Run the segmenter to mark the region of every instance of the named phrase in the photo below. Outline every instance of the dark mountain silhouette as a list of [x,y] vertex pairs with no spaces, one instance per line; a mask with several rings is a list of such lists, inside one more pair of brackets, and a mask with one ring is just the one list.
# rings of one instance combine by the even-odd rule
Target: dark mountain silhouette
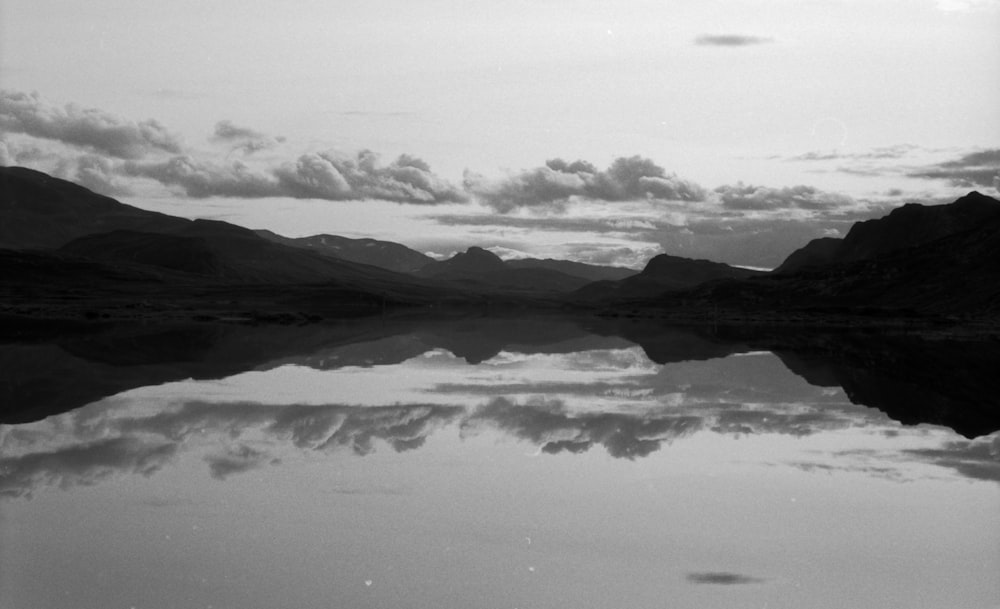
[[79,185],[22,167],[0,167],[0,248],[17,249],[46,249],[55,248],[81,236],[116,230],[128,230],[148,232],[167,232],[183,227],[189,220],[136,208],[95,193]]
[[506,261],[507,266],[511,268],[535,268],[551,270],[590,281],[613,280],[619,280],[638,274],[634,269],[623,267],[596,265],[564,260],[527,258]]
[[807,267],[850,262],[869,259],[891,252],[923,245],[945,237],[973,229],[1000,217],[1000,201],[974,191],[950,204],[932,206],[910,203],[891,211],[887,216],[854,224],[844,239],[825,238],[815,240],[793,253],[776,269],[777,273],[792,273]]
[[373,266],[402,273],[414,273],[429,264],[436,262],[433,258],[398,243],[367,238],[355,239],[335,235],[323,234],[297,238],[284,237],[268,230],[257,230],[256,233],[265,239],[286,245],[313,250],[319,253],[341,259]]
[[409,278],[378,268],[326,257],[314,252],[265,240],[253,231],[221,221],[194,220],[171,232],[162,234],[132,231],[117,231],[81,237],[59,248],[59,252],[105,261],[133,262],[206,276],[219,281],[266,284],[313,283],[366,278],[388,281],[409,282]]
[[[689,302],[720,305],[750,313],[767,310],[796,311],[812,314],[830,313],[887,317],[971,315],[981,317],[995,317],[1000,314],[1000,215],[979,220],[975,227],[914,246],[897,248],[855,261],[805,267],[794,273],[779,273],[742,282],[730,282],[703,287],[692,293]],[[1000,208],[1000,202],[985,197],[993,205]]]
[[472,246],[465,252],[461,252],[448,259],[423,268],[419,274],[426,277],[446,277],[453,278],[460,277],[464,278],[474,276],[474,274],[486,273],[506,270],[507,267],[499,256],[480,247]]
[[983,316],[1000,316],[1000,201],[974,192],[951,204],[938,206],[906,205],[879,219],[857,223],[843,240],[819,239],[791,255],[778,271],[769,275],[720,263],[662,255],[653,258],[642,271],[623,278],[591,281],[599,277],[619,277],[632,271],[556,260],[506,261],[478,246],[444,261],[435,261],[400,244],[320,235],[295,240],[218,221],[183,219],[138,209],[42,173],[22,168],[0,168],[0,268],[5,280],[0,287],[0,315],[116,317],[123,309],[154,301],[150,316],[178,309],[200,317],[206,306],[212,315],[246,318],[247,312],[233,313],[246,299],[254,319],[267,319],[270,309],[306,318],[378,312],[395,305],[602,309],[610,312],[623,305],[677,318],[703,318],[706,311],[746,317],[793,313],[803,319],[822,319],[830,314],[869,318]]
[[[595,265],[564,260],[528,258],[504,261],[487,250],[477,247],[456,255],[448,260],[441,262],[399,243],[366,238],[354,239],[335,235],[323,234],[299,238],[284,237],[268,230],[255,230],[257,234],[271,241],[297,247],[309,249],[337,258],[361,263],[399,272],[431,277],[450,275],[454,278],[471,279],[474,274],[502,270],[497,261],[503,262],[506,269],[543,269],[590,281],[617,280],[637,274],[635,270],[622,267]],[[541,273],[540,277],[554,277]]]
[[475,246],[448,259],[425,266],[416,273],[417,276],[437,279],[472,289],[481,289],[485,287],[515,293],[545,295],[569,292],[589,283],[587,279],[548,268],[516,267],[504,261],[495,254],[482,248]]
[[618,281],[607,281],[595,282],[576,292],[573,296],[585,301],[596,302],[607,302],[640,298],[650,298],[668,291],[679,291],[689,289],[707,282],[723,279],[743,279],[764,274],[763,272],[731,266],[726,264],[705,260],[696,260],[664,254],[660,254],[651,259],[640,273]]

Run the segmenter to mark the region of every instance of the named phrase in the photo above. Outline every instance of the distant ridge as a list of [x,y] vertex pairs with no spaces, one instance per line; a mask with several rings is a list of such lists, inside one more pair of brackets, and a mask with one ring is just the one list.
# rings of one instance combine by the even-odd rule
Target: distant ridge
[[550,268],[534,267],[518,267],[504,261],[495,254],[483,248],[473,246],[449,259],[425,266],[416,274],[421,277],[432,278],[475,289],[476,286],[515,292],[524,294],[545,295],[570,292],[587,284],[589,280],[581,277],[564,273]]
[[696,260],[664,254],[660,254],[651,259],[640,273],[618,281],[603,281],[592,283],[577,292],[573,295],[589,302],[612,301],[639,298],[652,298],[669,291],[683,291],[713,281],[723,279],[744,279],[764,274],[764,272],[732,266],[728,264],[706,260]]
[[337,235],[321,234],[298,238],[285,237],[268,230],[255,230],[257,234],[265,239],[286,245],[313,250],[319,253],[350,261],[374,266],[402,273],[414,273],[426,266],[435,262],[433,258],[398,243],[367,238],[353,239]]

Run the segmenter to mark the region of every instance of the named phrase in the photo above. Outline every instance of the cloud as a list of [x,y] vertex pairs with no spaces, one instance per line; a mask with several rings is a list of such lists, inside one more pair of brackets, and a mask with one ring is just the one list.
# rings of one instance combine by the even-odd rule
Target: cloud
[[366,150],[358,153],[353,157],[331,153],[315,153],[302,155],[293,166],[286,166],[276,172],[279,182],[290,191],[313,198],[346,199],[379,199],[404,203],[429,204],[467,201],[467,196],[461,190],[432,173],[428,164],[419,158],[404,154],[388,165],[379,165],[377,154]]
[[161,468],[176,454],[177,446],[167,443],[147,443],[135,438],[119,437],[43,452],[31,453],[15,457],[0,458],[0,496],[15,497],[30,497],[34,488],[40,485],[57,485],[63,489],[81,485],[86,486],[117,474],[137,473],[148,476]]
[[238,150],[248,155],[262,150],[273,148],[285,141],[285,137],[274,137],[247,127],[239,126],[228,120],[223,120],[216,124],[212,138],[213,141],[231,145],[234,152]]
[[500,213],[508,213],[521,208],[544,208],[550,211],[562,211],[574,197],[585,199],[613,202],[655,199],[701,201],[705,198],[705,190],[695,183],[678,178],[650,160],[639,156],[617,158],[607,169],[602,171],[586,161],[567,162],[561,159],[549,159],[544,166],[514,174],[500,181],[490,181],[478,175],[467,172],[464,181],[465,187],[487,205]]
[[740,585],[764,583],[767,580],[738,573],[726,572],[697,572],[687,574],[686,578],[689,582],[697,584],[722,585]]
[[77,158],[76,162],[75,173],[72,178],[79,184],[95,192],[108,196],[127,196],[133,194],[133,190],[119,178],[117,165],[104,157],[93,155],[88,155]]
[[703,34],[695,38],[695,45],[712,46],[739,47],[764,44],[773,42],[772,38],[747,35],[732,34],[716,35]]
[[1000,148],[995,148],[968,153],[956,159],[935,164],[907,173],[910,177],[947,180],[953,186],[965,188],[986,187],[998,188],[1000,180]]
[[659,415],[594,412],[571,413],[560,400],[546,400],[532,399],[521,405],[501,396],[479,408],[461,424],[464,430],[473,429],[478,425],[485,424],[540,446],[542,452],[553,454],[564,452],[578,453],[588,451],[594,444],[603,446],[612,457],[632,460],[646,456],[660,449],[663,442],[692,433],[701,428],[703,418],[692,415]]
[[241,444],[237,447],[229,449],[222,454],[209,456],[205,459],[209,466],[211,477],[224,481],[229,476],[257,469],[266,465],[279,463],[281,461],[271,457],[265,452]]
[[757,211],[796,209],[817,210],[831,210],[836,208],[852,206],[855,201],[846,195],[821,191],[815,187],[804,185],[777,188],[749,185],[740,182],[734,185],[724,185],[715,189],[721,203],[727,209],[746,211],[752,210]]
[[124,159],[139,159],[154,153],[181,153],[182,147],[180,138],[153,119],[137,122],[121,119],[98,109],[84,108],[71,104],[61,108],[47,103],[36,93],[0,91],[0,129],[9,133],[22,133],[33,137],[51,140]]
[[929,448],[904,450],[904,454],[919,458],[938,466],[951,469],[962,476],[973,479],[1000,482],[1000,436],[996,436],[992,441],[954,441],[945,443],[941,448],[933,449]]
[[303,154],[294,163],[286,163],[276,168],[258,169],[240,161],[222,164],[197,159],[189,155],[179,155],[163,161],[147,162],[130,161],[122,167],[127,175],[150,178],[165,185],[178,187],[188,196],[198,198],[217,196],[242,198],[283,197],[321,199],[334,201],[376,199],[415,204],[433,204],[466,201],[466,195],[451,184],[433,174],[426,162],[405,154],[386,166],[379,165],[377,154],[363,150],[354,157],[345,157],[328,152]]
[[164,412],[148,417],[118,420],[114,425],[120,432],[156,434],[180,443],[192,435],[210,432],[224,433],[235,439],[255,428],[270,438],[289,441],[299,449],[320,450],[345,447],[362,456],[374,451],[374,439],[382,439],[399,452],[421,445],[432,430],[456,417],[465,410],[458,407],[421,404],[378,407],[357,407],[341,405],[307,406],[298,405],[284,406],[253,403],[233,403],[215,404],[191,402],[174,411]]
[[244,163],[237,161],[227,164],[220,164],[196,159],[189,155],[178,155],[163,161],[145,162],[129,161],[122,166],[122,171],[128,176],[149,178],[168,186],[178,186],[188,197],[201,198],[216,196],[227,197],[253,198],[282,196],[282,191],[276,179],[271,175],[251,168]]
[[912,144],[900,144],[891,146],[877,147],[865,152],[852,153],[836,151],[821,152],[817,151],[812,151],[802,154],[785,158],[786,161],[816,161],[839,160],[873,160],[898,159],[909,155],[920,147]]

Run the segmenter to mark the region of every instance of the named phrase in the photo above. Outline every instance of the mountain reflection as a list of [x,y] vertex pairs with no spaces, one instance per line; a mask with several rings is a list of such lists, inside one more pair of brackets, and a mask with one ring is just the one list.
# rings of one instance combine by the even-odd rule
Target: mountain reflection
[[[535,446],[541,454],[581,454],[597,447],[614,459],[638,460],[697,433],[742,437],[770,434],[796,438],[848,430],[869,430],[887,437],[901,433],[893,421],[944,423],[970,437],[1000,429],[991,391],[998,381],[980,372],[999,361],[993,343],[919,339],[913,336],[793,335],[743,329],[683,329],[554,320],[471,320],[447,322],[389,322],[313,328],[254,328],[206,326],[111,332],[0,343],[7,406],[0,427],[0,497],[29,497],[36,488],[86,486],[120,474],[150,476],[186,454],[197,455],[217,481],[281,463],[293,453],[370,455],[382,445],[398,453],[419,449],[437,431],[452,427],[463,437],[496,433]],[[852,449],[786,464],[811,472],[845,471],[901,479],[908,464],[931,465],[966,479],[1000,481],[1000,436],[968,439],[953,437],[877,450]],[[290,384],[310,400],[268,403],[252,398],[209,397],[194,379],[223,378],[237,388],[251,369],[275,386]],[[130,388],[184,380],[160,402],[124,394],[101,400]],[[307,383],[294,375],[312,370]]]

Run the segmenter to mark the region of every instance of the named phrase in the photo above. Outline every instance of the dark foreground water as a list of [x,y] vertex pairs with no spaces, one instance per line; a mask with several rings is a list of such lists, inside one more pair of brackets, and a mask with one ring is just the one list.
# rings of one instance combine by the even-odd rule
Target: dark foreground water
[[[462,321],[291,329],[144,329],[95,335],[10,341],[0,348],[7,399],[19,400],[0,427],[0,607],[7,609],[88,608],[610,608],[711,607],[992,608],[1000,607],[1000,437],[989,429],[999,398],[973,386],[992,356],[989,344],[920,343],[927,353],[898,338],[720,336],[718,332],[647,328],[584,328],[569,322]],[[943,372],[939,357],[965,351],[973,359]],[[907,414],[953,424],[900,424]],[[878,401],[887,412],[851,402]]]

